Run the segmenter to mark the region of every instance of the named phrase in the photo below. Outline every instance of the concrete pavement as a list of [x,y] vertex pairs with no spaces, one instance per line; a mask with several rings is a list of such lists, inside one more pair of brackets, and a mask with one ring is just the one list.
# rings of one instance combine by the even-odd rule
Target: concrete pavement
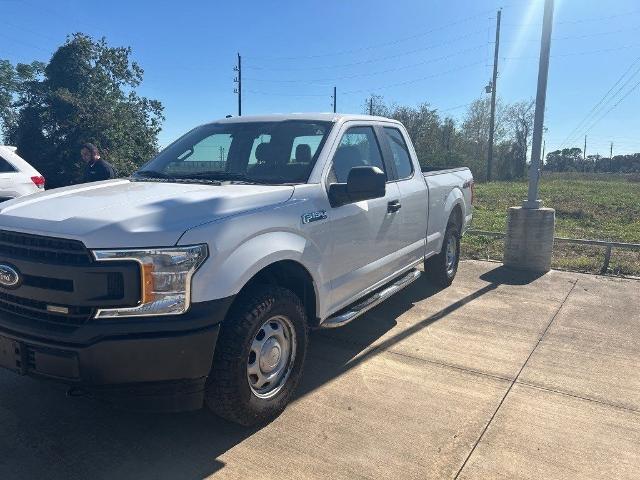
[[453,287],[437,292],[422,279],[345,328],[313,333],[305,375],[297,399],[277,420],[261,430],[247,430],[217,419],[205,411],[171,415],[144,415],[118,411],[86,399],[66,398],[63,388],[0,371],[0,478],[7,478],[249,478],[640,478],[640,282],[555,271],[539,277],[514,274],[495,263],[463,261]]

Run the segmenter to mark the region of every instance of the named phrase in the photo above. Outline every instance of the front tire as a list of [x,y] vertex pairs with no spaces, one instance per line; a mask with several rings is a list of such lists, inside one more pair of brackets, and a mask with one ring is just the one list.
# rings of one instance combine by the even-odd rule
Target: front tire
[[215,352],[212,370],[208,382],[205,398],[207,406],[216,414],[228,420],[247,426],[265,423],[277,417],[290,401],[301,377],[308,343],[308,329],[304,308],[299,298],[292,291],[279,287],[262,285],[239,297],[222,326]]
[[459,228],[454,224],[448,224],[440,254],[431,257],[425,261],[425,272],[430,281],[437,286],[444,288],[450,286],[454,279],[458,268],[460,253],[460,237]]

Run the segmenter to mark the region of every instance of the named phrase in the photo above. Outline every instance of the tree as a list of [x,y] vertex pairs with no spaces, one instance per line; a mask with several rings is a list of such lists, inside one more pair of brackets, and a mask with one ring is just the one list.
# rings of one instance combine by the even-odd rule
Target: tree
[[390,108],[385,104],[383,96],[376,94],[371,94],[365,101],[362,107],[363,113],[368,114],[379,116],[390,117]]
[[109,47],[104,38],[98,41],[78,32],[72,36],[57,50],[44,68],[33,64],[31,70],[19,65],[15,69],[18,87],[13,87],[13,96],[17,97],[2,118],[5,137],[17,145],[19,153],[45,175],[49,186],[64,186],[79,180],[82,171],[79,158],[80,146],[86,142],[95,143],[122,176],[130,173],[157,152],[157,138],[163,118],[162,113],[163,108],[159,101],[139,96],[134,89],[142,83],[143,69],[130,59],[131,49],[124,47]]
[[545,170],[560,172],[577,171],[576,165],[582,160],[582,149],[575,147],[558,150],[550,152],[546,157],[546,161]]
[[524,178],[526,171],[526,162],[528,147],[528,140],[533,127],[534,113],[533,107],[535,103],[533,100],[516,102],[506,107],[505,112],[505,125],[511,139],[509,151],[500,159],[497,177],[501,179],[509,180],[517,178]]
[[[461,126],[462,135],[465,140],[463,148],[464,152],[473,171],[474,177],[480,180],[486,179],[486,169],[488,150],[488,140],[490,124],[490,112],[491,106],[489,98],[482,98],[476,100],[469,105]],[[497,145],[504,140],[506,132],[504,125],[504,107],[500,99],[497,99],[496,104],[495,126],[494,131],[494,142]],[[495,178],[501,178],[497,174]]]
[[30,96],[31,89],[35,89],[34,82],[41,76],[45,68],[45,64],[41,62],[35,61],[30,64],[26,64],[18,63],[15,68],[9,61],[0,59],[0,121],[2,125],[2,132],[6,143],[13,143],[10,141],[15,132],[17,117],[17,111]]

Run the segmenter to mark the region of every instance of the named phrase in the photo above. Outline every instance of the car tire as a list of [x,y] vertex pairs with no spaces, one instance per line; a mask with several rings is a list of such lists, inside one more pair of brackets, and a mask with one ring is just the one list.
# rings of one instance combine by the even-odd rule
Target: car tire
[[445,235],[440,253],[426,260],[424,265],[426,277],[435,285],[444,288],[450,286],[454,279],[458,268],[460,253],[460,230],[458,226],[451,222],[447,227]]
[[277,286],[261,285],[239,297],[222,325],[215,351],[212,369],[207,384],[205,399],[207,405],[216,415],[247,427],[266,423],[277,417],[290,401],[301,378],[307,349],[308,331],[305,310],[299,298],[289,290]]

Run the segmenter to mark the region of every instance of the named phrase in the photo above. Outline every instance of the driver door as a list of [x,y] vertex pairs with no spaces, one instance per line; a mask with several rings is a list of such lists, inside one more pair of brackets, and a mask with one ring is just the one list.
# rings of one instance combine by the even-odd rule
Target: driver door
[[[331,236],[327,269],[331,284],[331,303],[330,310],[334,311],[347,305],[360,296],[363,291],[392,274],[397,264],[394,260],[399,249],[399,240],[398,230],[401,221],[398,210],[393,207],[401,198],[397,184],[387,182],[385,197],[350,203],[334,208],[329,212]],[[332,164],[326,178],[326,188],[332,183],[345,183],[350,169],[357,166],[377,166],[390,178],[387,167],[384,162],[376,132],[371,125],[351,126],[347,123],[332,160]]]

